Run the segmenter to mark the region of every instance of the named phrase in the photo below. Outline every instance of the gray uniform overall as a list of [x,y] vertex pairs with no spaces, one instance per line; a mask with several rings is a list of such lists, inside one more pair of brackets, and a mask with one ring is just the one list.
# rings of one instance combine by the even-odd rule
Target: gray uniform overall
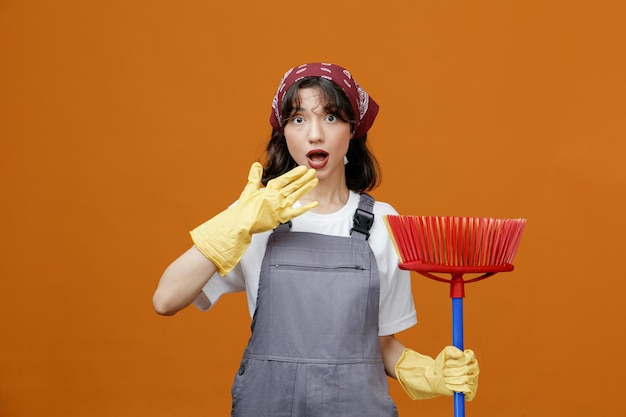
[[[375,258],[366,239],[371,226],[373,201],[370,196],[363,194],[355,218],[355,229],[363,232],[353,232],[351,238],[290,231],[289,225],[282,225],[270,235],[261,271],[256,309],[252,324],[252,335],[246,350],[232,388],[232,417],[397,417],[396,407],[388,394],[386,377],[382,361],[378,337],[379,276]],[[364,230],[357,224],[364,219],[369,221]]]

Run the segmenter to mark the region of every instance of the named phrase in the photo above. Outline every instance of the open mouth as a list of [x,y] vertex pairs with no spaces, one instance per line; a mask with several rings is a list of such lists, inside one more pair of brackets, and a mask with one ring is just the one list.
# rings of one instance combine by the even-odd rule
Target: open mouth
[[328,159],[329,155],[328,153],[324,151],[319,149],[315,149],[308,152],[306,156],[309,163],[310,167],[316,169],[320,169],[324,167],[328,163]]
[[312,161],[316,162],[320,162],[324,160],[328,157],[328,153],[324,151],[320,150],[313,150],[308,153],[307,154],[307,158]]

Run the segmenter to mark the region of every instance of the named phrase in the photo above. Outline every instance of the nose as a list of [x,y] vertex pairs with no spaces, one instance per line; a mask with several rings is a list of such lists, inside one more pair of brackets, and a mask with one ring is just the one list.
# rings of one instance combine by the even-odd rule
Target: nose
[[311,143],[315,143],[322,142],[324,138],[323,130],[322,126],[321,121],[316,118],[310,122],[309,126],[308,137],[308,141]]

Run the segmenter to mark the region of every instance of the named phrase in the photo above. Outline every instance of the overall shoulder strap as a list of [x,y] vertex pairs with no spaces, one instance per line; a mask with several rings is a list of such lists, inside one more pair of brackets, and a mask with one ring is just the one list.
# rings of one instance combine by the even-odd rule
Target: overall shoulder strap
[[[352,237],[356,237],[367,240],[370,235],[369,231],[373,225],[374,219],[373,208],[375,199],[366,193],[361,193],[360,198],[359,205],[353,217],[353,226],[350,233]],[[358,232],[355,234],[352,232]]]
[[288,232],[291,230],[292,224],[291,220],[288,221],[280,224],[272,231],[275,232]]

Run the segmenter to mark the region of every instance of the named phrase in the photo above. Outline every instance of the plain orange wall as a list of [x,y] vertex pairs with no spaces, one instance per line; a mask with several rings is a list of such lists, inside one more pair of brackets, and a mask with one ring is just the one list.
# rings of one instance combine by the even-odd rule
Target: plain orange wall
[[[269,132],[268,120],[273,92],[284,70],[307,61],[330,61],[346,66],[382,107],[370,139],[383,167],[384,181],[373,194],[405,214],[525,217],[529,221],[516,261],[516,270],[467,287],[465,341],[479,356],[482,372],[478,396],[466,409],[472,416],[626,416],[620,404],[624,372],[624,226],[626,175],[623,164],[626,108],[625,9],[622,1],[503,1],[291,2],[129,1],[0,1],[1,272],[0,413],[1,417],[228,416],[231,380],[248,337],[249,320],[243,295],[227,296],[207,315],[190,308],[171,318],[158,317],[151,309],[151,296],[163,269],[191,244],[187,232],[237,198],[251,162],[261,157]],[[447,286],[414,275],[414,292],[420,324],[397,336],[408,345],[431,355],[450,342],[450,305]],[[393,381],[391,389],[402,416],[448,416],[453,412],[450,398],[411,402]]]

